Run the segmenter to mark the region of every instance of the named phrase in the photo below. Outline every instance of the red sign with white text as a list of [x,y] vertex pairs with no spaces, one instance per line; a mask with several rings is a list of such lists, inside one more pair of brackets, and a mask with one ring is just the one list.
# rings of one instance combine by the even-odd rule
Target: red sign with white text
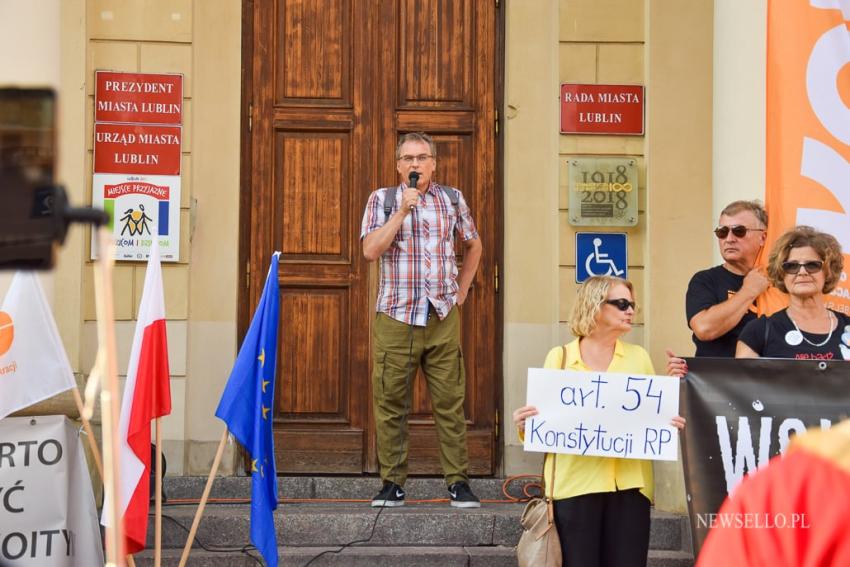
[[608,85],[568,84],[561,84],[561,109],[560,130],[561,134],[601,134],[642,135],[644,131],[644,87],[637,85]]
[[141,175],[179,175],[181,162],[181,126],[166,126],[95,123],[94,173],[111,173]]
[[183,76],[179,74],[151,74],[96,71],[95,105],[95,122],[153,123],[158,124],[172,124],[177,125],[182,123]]
[[106,184],[104,187],[104,199],[115,199],[127,195],[145,195],[153,197],[159,200],[169,200],[171,192],[169,186],[162,186],[144,182],[138,181],[110,185]]

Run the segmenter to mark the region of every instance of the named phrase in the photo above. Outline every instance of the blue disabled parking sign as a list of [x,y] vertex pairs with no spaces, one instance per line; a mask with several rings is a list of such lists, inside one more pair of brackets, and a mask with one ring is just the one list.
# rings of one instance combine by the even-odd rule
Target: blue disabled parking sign
[[627,278],[627,235],[623,233],[600,233],[578,232],[576,236],[576,283],[581,283],[592,276],[610,275],[623,278]]

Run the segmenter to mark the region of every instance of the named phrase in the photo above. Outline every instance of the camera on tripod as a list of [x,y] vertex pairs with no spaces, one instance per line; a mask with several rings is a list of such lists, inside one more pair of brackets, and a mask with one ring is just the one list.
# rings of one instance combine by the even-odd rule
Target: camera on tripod
[[103,224],[109,220],[104,212],[96,209],[70,207],[64,188],[55,184],[54,179],[56,157],[55,94],[49,89],[0,88],[0,269],[27,269],[45,270],[53,267],[56,250],[64,242],[68,226],[72,222]]

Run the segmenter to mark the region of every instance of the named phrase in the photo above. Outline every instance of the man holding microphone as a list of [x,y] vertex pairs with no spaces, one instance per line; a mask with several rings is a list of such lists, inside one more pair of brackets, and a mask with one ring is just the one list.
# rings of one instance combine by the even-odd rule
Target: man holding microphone
[[[440,458],[453,506],[465,508],[481,506],[468,484],[468,460],[464,411],[465,373],[460,341],[460,318],[457,306],[464,303],[481,257],[482,246],[467,204],[459,190],[437,184],[432,178],[436,167],[436,147],[429,135],[420,132],[401,135],[396,150],[396,160],[401,182],[398,186],[378,189],[369,196],[362,223],[361,238],[364,256],[371,262],[380,259],[380,277],[373,334],[374,342],[372,384],[379,466],[383,485],[371,506],[399,506],[404,505],[408,447],[407,422],[410,411],[412,382],[420,365],[427,380],[440,446]],[[459,273],[454,252],[455,233],[464,244],[464,262]]]

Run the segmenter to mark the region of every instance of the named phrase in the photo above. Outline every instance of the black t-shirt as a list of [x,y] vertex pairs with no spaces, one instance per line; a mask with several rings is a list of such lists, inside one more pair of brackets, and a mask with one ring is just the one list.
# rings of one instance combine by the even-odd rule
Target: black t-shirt
[[746,325],[738,338],[762,357],[777,358],[839,360],[850,360],[850,316],[833,311],[838,323],[829,340],[822,346],[815,346],[809,343],[821,344],[827,338],[827,334],[817,334],[801,331],[807,342],[797,335],[795,327],[785,309],[769,317],[760,317]]
[[[698,272],[692,278],[689,284],[686,296],[686,310],[688,326],[693,317],[702,311],[727,300],[742,287],[745,276],[734,274],[722,266],[717,266],[712,268]],[[756,318],[755,311],[748,311],[732,330],[712,341],[703,341],[693,335],[693,341],[696,346],[696,356],[715,357],[734,357],[738,337],[745,325]]]

